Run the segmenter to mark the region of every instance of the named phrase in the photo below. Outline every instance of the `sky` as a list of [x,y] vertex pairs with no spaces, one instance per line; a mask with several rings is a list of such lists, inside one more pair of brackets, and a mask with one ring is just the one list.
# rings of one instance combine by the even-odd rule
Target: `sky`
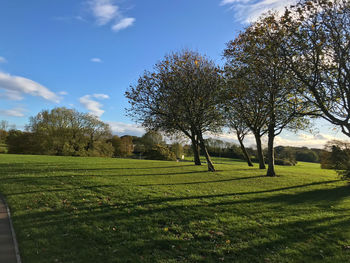
[[[153,65],[163,58],[166,54],[184,49],[191,49],[206,55],[219,64],[223,64],[222,54],[226,43],[232,39],[251,22],[256,20],[260,15],[270,9],[280,11],[294,0],[127,0],[0,0],[0,120],[5,120],[21,129],[27,124],[30,116],[34,116],[43,109],[51,109],[55,107],[67,107],[94,114],[102,120],[110,124],[114,133],[120,135],[130,134],[141,136],[145,131],[126,116],[127,101],[124,96],[124,92],[135,83],[144,70],[152,70]],[[325,142],[332,139],[346,139],[346,137],[325,121],[316,121],[313,133],[302,132],[296,133],[284,132],[276,140],[276,145],[304,146],[322,148]],[[219,134],[219,138],[230,141],[235,141],[233,134]],[[253,145],[255,139],[251,136],[247,136],[247,145]]]

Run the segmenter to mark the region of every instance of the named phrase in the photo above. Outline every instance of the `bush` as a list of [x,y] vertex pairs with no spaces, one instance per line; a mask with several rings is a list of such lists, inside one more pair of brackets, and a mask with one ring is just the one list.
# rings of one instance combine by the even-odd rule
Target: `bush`
[[0,154],[8,153],[7,152],[7,151],[6,147],[1,147],[0,145]]
[[296,162],[295,163],[290,160],[280,159],[276,159],[275,162],[276,165],[289,166],[295,166]]
[[149,150],[145,153],[146,157],[146,159],[157,160],[163,160],[174,161],[176,160],[176,156],[174,152],[170,151],[170,150],[167,146],[158,144],[156,145],[154,145],[151,150]]

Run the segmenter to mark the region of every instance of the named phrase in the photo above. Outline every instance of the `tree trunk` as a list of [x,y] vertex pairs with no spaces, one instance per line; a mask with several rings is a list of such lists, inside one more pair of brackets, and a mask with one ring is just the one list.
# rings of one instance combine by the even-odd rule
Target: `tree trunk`
[[274,140],[275,136],[274,125],[270,123],[268,129],[268,168],[266,176],[273,177],[277,176],[276,175],[274,167],[275,164],[274,159]]
[[259,161],[259,169],[266,169],[264,157],[262,150],[261,137],[259,133],[255,133],[254,135],[256,140],[257,150],[258,157]]
[[213,172],[215,172],[215,169],[208,152],[203,138],[202,135],[198,135],[199,139],[200,146],[203,152],[204,152],[208,167],[208,171]]
[[253,163],[252,163],[250,158],[245,147],[243,143],[243,141],[240,137],[240,136],[237,135],[238,140],[240,144],[241,149],[246,160],[248,164],[248,166],[253,167]]
[[192,143],[192,147],[194,156],[194,161],[195,165],[201,165],[200,156],[198,145],[198,141],[196,140],[195,136],[192,136],[191,139]]

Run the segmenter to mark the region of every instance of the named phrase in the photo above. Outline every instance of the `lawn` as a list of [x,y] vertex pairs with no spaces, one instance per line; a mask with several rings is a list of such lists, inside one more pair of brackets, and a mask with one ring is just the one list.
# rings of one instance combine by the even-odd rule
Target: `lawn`
[[205,165],[198,167],[189,162],[171,162],[121,159],[4,155],[0,155],[0,192],[6,197],[11,209],[23,263],[74,262],[256,262],[350,262],[350,187],[332,171],[320,169],[318,164],[299,163],[296,167],[277,167],[279,178],[264,178],[265,171],[247,167],[244,162],[218,160],[216,173],[207,173]]

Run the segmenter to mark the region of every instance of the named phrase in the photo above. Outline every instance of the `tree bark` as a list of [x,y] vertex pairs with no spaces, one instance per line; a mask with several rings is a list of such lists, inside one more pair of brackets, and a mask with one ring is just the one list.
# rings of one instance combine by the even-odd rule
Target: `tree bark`
[[208,167],[208,171],[213,172],[215,172],[215,169],[208,152],[203,138],[202,135],[200,135],[198,136],[200,145],[201,148],[204,153],[207,163]]
[[192,136],[191,139],[192,143],[192,147],[194,156],[194,161],[195,165],[201,165],[199,149],[198,141],[196,140],[195,136]]
[[253,163],[252,163],[250,158],[245,147],[243,143],[243,141],[240,137],[240,136],[237,135],[238,140],[240,144],[241,149],[246,160],[248,164],[248,166],[253,167]]
[[258,133],[254,133],[255,139],[256,139],[257,151],[259,162],[259,169],[266,169],[264,157],[262,150],[261,137],[262,136]]
[[274,167],[275,166],[274,157],[274,141],[275,135],[274,126],[273,124],[269,124],[268,133],[268,168],[266,176],[273,177],[277,176],[276,175]]

